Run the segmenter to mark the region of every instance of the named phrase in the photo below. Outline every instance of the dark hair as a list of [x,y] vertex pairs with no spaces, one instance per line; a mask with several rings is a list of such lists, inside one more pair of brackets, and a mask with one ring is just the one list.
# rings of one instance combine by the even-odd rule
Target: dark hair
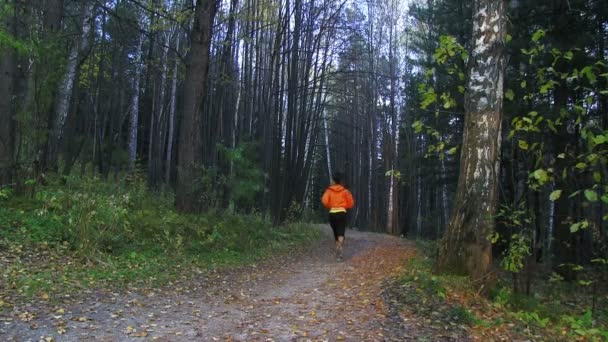
[[332,176],[333,181],[338,184],[342,184],[342,182],[344,178],[344,174],[341,172],[335,172]]

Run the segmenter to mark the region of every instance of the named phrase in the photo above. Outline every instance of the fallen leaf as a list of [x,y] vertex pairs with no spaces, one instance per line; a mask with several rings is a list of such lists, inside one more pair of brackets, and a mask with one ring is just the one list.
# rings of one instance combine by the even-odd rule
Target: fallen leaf
[[19,317],[22,321],[27,322],[31,321],[35,316],[35,315],[26,311],[19,314]]

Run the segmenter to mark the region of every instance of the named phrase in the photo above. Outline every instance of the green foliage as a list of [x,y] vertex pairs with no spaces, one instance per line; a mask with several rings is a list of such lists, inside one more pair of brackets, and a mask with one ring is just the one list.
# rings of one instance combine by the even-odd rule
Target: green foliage
[[257,208],[256,201],[265,189],[264,184],[265,182],[263,170],[259,167],[258,159],[259,147],[256,143],[244,143],[233,149],[229,149],[220,145],[220,153],[225,155],[230,165],[230,173],[226,180],[226,184],[229,190],[231,200],[237,207],[245,209]]
[[608,329],[604,327],[597,327],[593,318],[592,311],[588,310],[578,316],[574,316],[566,315],[562,317],[562,323],[570,328],[569,335],[574,338],[585,338],[594,341],[599,341],[608,339]]
[[452,306],[449,312],[450,316],[456,321],[472,326],[480,322],[478,318],[470,310],[459,304]]
[[508,230],[501,236],[496,232],[489,238],[493,243],[502,242],[507,246],[503,253],[503,257],[501,261],[501,265],[505,271],[515,273],[519,273],[524,267],[525,258],[531,255],[531,249],[530,226],[532,222],[530,212],[521,204],[515,207],[502,205],[496,217],[498,221]]
[[524,235],[518,234],[511,235],[509,246],[507,250],[505,251],[503,259],[501,261],[501,266],[507,271],[516,273],[522,270],[524,266],[524,261],[526,257],[530,255],[530,241],[528,237]]
[[[194,265],[205,268],[245,262],[261,257],[272,251],[279,250],[318,238],[320,232],[305,225],[295,224],[277,228],[258,215],[239,215],[213,211],[203,215],[186,215],[175,212],[173,208],[173,198],[171,194],[149,192],[143,181],[124,180],[114,183],[103,181],[95,177],[68,177],[62,180],[52,180],[48,186],[40,187],[33,198],[15,197],[0,200],[3,204],[0,208],[0,245],[13,246],[20,251],[42,248],[78,260],[67,265],[61,265],[64,278],[60,283],[69,287],[77,279],[83,278],[92,284],[99,281],[106,281],[118,283],[147,281],[162,282],[169,280],[179,270],[176,265]],[[48,286],[57,289],[57,284],[49,284],[45,279],[47,270],[16,263],[3,272],[23,295],[33,294]]]
[[[0,25],[0,50],[10,49],[15,50],[18,54],[23,55],[27,53],[30,48],[26,41],[14,36],[12,32],[8,32],[4,29],[8,27],[13,27],[13,25]],[[13,20],[17,15],[17,8],[15,8],[15,5],[10,2],[3,2],[0,6],[0,23],[4,23]]]
[[527,325],[534,324],[542,328],[546,328],[549,323],[549,318],[541,318],[537,312],[517,311],[519,312],[514,313],[514,317],[519,320],[523,322]]
[[[438,128],[438,120],[440,116],[448,117],[444,112],[456,111],[463,102],[463,95],[465,91],[465,68],[468,58],[468,51],[452,36],[444,35],[439,37],[439,44],[433,55],[435,63],[432,67],[428,67],[424,74],[424,81],[418,85],[418,94],[420,98],[420,109],[434,113],[434,123],[429,123],[433,118],[424,116],[420,119],[415,121],[411,126],[416,134],[424,134],[429,137],[427,150],[425,154],[425,158],[436,156],[440,161],[457,153],[458,147],[454,145],[450,135]],[[442,84],[438,84],[438,79],[445,76],[455,82],[456,92],[453,87],[447,87]]]

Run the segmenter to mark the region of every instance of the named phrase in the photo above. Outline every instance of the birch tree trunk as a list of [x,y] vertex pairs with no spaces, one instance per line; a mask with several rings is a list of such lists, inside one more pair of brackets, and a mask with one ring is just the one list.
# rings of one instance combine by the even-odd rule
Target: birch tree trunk
[[327,115],[325,110],[322,110],[324,129],[324,135],[326,151],[327,165],[329,180],[333,179],[332,178],[333,173],[331,163],[330,147],[329,142],[329,135],[327,121]]
[[[128,162],[128,167],[129,171],[134,171],[137,151],[138,132],[139,112],[140,83],[143,65],[142,56],[144,36],[142,32],[138,37],[137,45],[134,57],[136,65],[135,68],[135,72],[133,76],[133,95],[132,95],[129,113],[129,131],[127,148]],[[141,20],[145,20],[143,15]]]
[[[55,50],[59,51],[59,41],[57,33],[61,32],[63,15],[64,15],[64,0],[46,0],[44,4],[43,29],[43,38],[46,44],[52,45]],[[46,132],[50,132],[52,128],[53,110],[53,104],[50,100],[49,103],[45,103],[44,107],[40,109],[39,128]],[[54,71],[55,65],[43,60],[36,60],[33,67],[35,70],[29,77],[41,77],[36,74],[42,73],[45,75],[51,75]],[[38,147],[37,153],[40,166],[40,170],[45,170],[47,166],[48,139],[44,139]],[[38,95],[40,86],[35,86],[34,81],[31,81],[27,96],[32,100],[27,103],[33,103]],[[56,82],[50,81],[42,87],[56,87]],[[50,96],[54,97],[54,93]]]
[[[169,115],[169,121],[167,143],[166,158],[165,177],[165,181],[168,185],[170,183],[172,160],[172,155],[174,136],[174,128],[176,107],[177,91],[177,84],[179,73],[179,59],[176,54],[175,58],[173,70],[173,75],[171,89]],[[176,41],[176,45],[175,49],[177,54],[179,52],[180,40],[179,36]]]
[[506,9],[505,0],[475,0],[473,8],[473,50],[470,57],[469,77],[465,100],[465,123],[459,177],[453,211],[446,231],[440,245],[437,267],[439,271],[469,274],[475,281],[483,281],[492,262],[491,244],[487,237],[493,232],[495,224],[493,217],[497,208],[500,162],[501,129],[503,94],[503,81],[505,65]]
[[181,211],[191,212],[200,209],[195,183],[197,171],[202,165],[201,110],[207,90],[207,79],[209,67],[213,23],[218,4],[218,0],[196,0],[194,24],[191,34],[191,45],[186,68],[186,78],[184,82],[184,94],[183,117],[180,128],[178,151],[178,161],[176,195],[176,208]]
[[399,122],[399,116],[396,107],[396,80],[397,76],[395,52],[395,32],[397,16],[396,12],[395,1],[391,1],[389,31],[389,49],[390,93],[390,111],[391,119],[390,125],[387,129],[392,140],[392,145],[387,149],[389,150],[390,170],[389,193],[387,219],[387,233],[395,235],[399,234],[398,209],[398,180],[395,173],[398,169],[398,144],[399,136],[398,132]]
[[81,14],[82,20],[81,24],[82,30],[79,38],[72,48],[69,54],[66,70],[62,79],[59,84],[55,104],[55,117],[49,139],[48,166],[51,169],[56,169],[59,149],[63,138],[63,134],[71,100],[78,66],[80,60],[81,52],[86,50],[89,44],[89,34],[91,30],[94,5],[94,1],[85,1],[82,5]]

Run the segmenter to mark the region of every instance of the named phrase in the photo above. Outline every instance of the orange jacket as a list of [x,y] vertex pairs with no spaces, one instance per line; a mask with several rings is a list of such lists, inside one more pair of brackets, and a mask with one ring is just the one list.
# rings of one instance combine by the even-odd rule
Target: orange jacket
[[322,203],[327,209],[338,208],[351,209],[354,205],[354,201],[351,192],[342,186],[343,185],[335,184],[327,188],[327,189],[322,197]]

